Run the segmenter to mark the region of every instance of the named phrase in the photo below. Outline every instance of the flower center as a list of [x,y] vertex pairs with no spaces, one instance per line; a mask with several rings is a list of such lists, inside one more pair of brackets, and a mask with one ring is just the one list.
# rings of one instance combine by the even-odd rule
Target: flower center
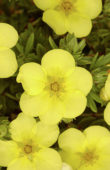
[[59,91],[59,84],[56,82],[52,83],[51,83],[50,87],[52,91],[56,92]]
[[24,150],[26,154],[30,154],[32,151],[32,146],[30,145],[25,145],[24,148]]
[[65,12],[69,12],[73,7],[72,3],[68,0],[64,0],[61,5],[63,9]]
[[98,155],[96,155],[95,151],[91,151],[87,150],[83,155],[83,160],[87,163],[92,163],[97,160],[98,160]]

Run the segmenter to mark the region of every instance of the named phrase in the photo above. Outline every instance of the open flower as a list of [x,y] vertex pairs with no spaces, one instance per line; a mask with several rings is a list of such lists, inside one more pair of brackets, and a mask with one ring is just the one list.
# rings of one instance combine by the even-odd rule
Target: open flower
[[110,168],[110,132],[106,128],[99,126],[92,126],[84,130],[84,132],[82,132],[79,130],[72,128],[69,129],[63,132],[60,136],[58,141],[61,149],[60,153],[62,157],[63,161],[69,164],[73,167],[73,170],[109,170]]
[[18,66],[15,54],[11,49],[11,48],[15,46],[18,40],[18,34],[16,30],[11,25],[4,23],[0,23],[0,78],[7,78],[13,75],[16,71]]
[[90,73],[85,69],[80,67],[75,67],[75,62],[73,56],[68,52],[64,50],[59,49],[55,49],[46,53],[43,57],[40,65],[36,63],[27,63],[21,66],[19,73],[17,77],[17,82],[21,82],[25,91],[21,97],[20,102],[20,106],[23,113],[36,117],[37,116],[39,116],[41,120],[48,124],[53,124],[57,123],[63,118],[74,118],[82,114],[86,107],[86,95],[88,94],[92,87],[92,77]]
[[62,164],[62,162],[60,156],[57,151],[48,147],[52,146],[55,143],[59,134],[59,130],[57,125],[51,126],[46,126],[44,125],[40,122],[35,122],[37,121],[33,118],[23,114],[20,114],[17,119],[13,121],[10,125],[10,131],[12,139],[13,140],[5,141],[0,140],[0,166],[7,167],[8,170],[45,170],[43,169],[50,170],[61,170]]
[[44,10],[43,19],[43,21],[47,23],[57,34],[61,35],[67,33],[65,32],[74,33],[76,37],[82,37],[86,36],[90,33],[92,26],[91,18],[92,19],[93,19],[97,17],[100,13],[102,9],[102,0],[44,0],[34,0],[34,2],[40,9]]

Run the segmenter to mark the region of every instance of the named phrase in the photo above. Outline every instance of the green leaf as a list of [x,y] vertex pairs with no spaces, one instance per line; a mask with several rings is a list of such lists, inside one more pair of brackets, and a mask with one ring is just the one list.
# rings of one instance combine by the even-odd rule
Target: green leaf
[[47,51],[46,49],[42,44],[38,43],[36,49],[37,55],[40,60]]
[[22,54],[24,53],[24,48],[21,44],[20,46],[20,43],[17,43],[16,46],[17,50]]
[[97,112],[97,107],[93,99],[89,94],[87,97],[87,105],[93,112]]
[[26,55],[31,52],[32,48],[33,50],[34,38],[34,33],[31,33],[31,34],[28,39],[26,45],[25,51],[25,55]]
[[58,47],[50,35],[49,37],[49,42],[50,44],[53,49],[57,49]]
[[110,53],[106,54],[108,55],[103,55],[97,59],[97,63],[96,61],[94,68],[100,67],[106,65],[110,63]]

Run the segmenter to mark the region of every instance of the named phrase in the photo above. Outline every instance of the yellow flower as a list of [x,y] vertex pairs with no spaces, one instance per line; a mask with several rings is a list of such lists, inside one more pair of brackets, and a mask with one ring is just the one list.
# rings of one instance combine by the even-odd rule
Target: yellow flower
[[7,78],[13,75],[16,71],[18,66],[15,54],[10,48],[14,47],[16,44],[18,40],[18,34],[16,30],[11,25],[4,23],[0,23],[0,78]]
[[84,130],[84,132],[82,132],[79,130],[72,128],[69,129],[63,132],[60,136],[58,141],[61,149],[60,153],[63,161],[69,164],[73,167],[73,170],[110,170],[110,133],[106,128],[99,126],[92,126]]
[[105,101],[109,101],[110,99],[110,74],[108,74],[108,76],[104,86],[101,90],[100,93],[100,98]]
[[37,122],[34,118],[27,116],[23,114],[20,114],[17,119],[11,122],[10,127],[10,131],[12,139],[13,140],[5,141],[0,140],[0,166],[7,167],[8,167],[7,170],[45,170],[43,169],[50,170],[61,170],[62,164],[61,158],[57,151],[48,147],[52,146],[55,143],[59,134],[59,129],[57,125],[51,126],[46,126],[41,123],[42,122]]
[[110,102],[109,102],[106,107],[104,111],[104,119],[109,126],[110,124]]
[[59,122],[62,118],[74,118],[82,114],[86,107],[86,95],[88,94],[92,87],[92,77],[90,73],[85,69],[80,67],[75,67],[75,62],[73,56],[68,52],[64,50],[59,49],[55,49],[46,53],[43,57],[40,65],[36,63],[27,63],[21,66],[17,79],[17,82],[21,82],[25,91],[21,97],[20,101],[20,105],[21,109],[24,113],[35,117],[39,116],[42,121],[48,124],[55,124]]
[[109,101],[110,99],[107,94],[105,88],[106,87],[103,87],[100,92],[100,98],[104,101]]
[[75,35],[75,36],[80,38],[81,37],[87,36],[90,32],[92,27],[92,23],[91,20],[95,18],[99,15],[102,10],[102,0],[34,0],[34,2],[38,8],[42,9],[44,11],[43,16],[43,21],[47,23],[57,34],[62,35],[60,34],[64,34],[67,32],[76,34]]

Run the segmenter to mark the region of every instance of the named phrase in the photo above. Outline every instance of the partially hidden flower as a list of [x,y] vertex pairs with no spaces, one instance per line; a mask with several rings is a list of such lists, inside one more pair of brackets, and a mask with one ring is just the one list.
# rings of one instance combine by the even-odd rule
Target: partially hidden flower
[[49,147],[53,145],[56,141],[58,137],[59,133],[59,129],[57,125],[50,126],[46,126],[41,123],[42,122],[38,122],[33,118],[28,116],[21,113],[18,117],[18,118],[11,122],[10,127],[10,131],[12,140],[5,141],[1,140],[0,141],[0,166],[5,167],[7,167],[7,170],[45,170],[61,170],[62,166],[62,163],[61,158],[57,151]]
[[87,101],[86,97],[87,95],[90,91],[92,87],[92,77],[89,71],[81,67],[75,67],[75,62],[73,56],[68,52],[64,50],[60,49],[55,49],[46,53],[43,57],[40,65],[36,63],[27,63],[21,66],[19,73],[17,77],[17,82],[21,82],[25,91],[21,97],[20,102],[20,106],[23,113],[36,117],[39,116],[42,121],[47,124],[55,124],[59,122],[63,118],[74,118],[82,114],[86,107]]
[[64,34],[67,32],[76,34],[75,35],[75,36],[80,38],[81,37],[87,36],[90,32],[92,27],[92,22],[91,20],[95,18],[99,15],[102,10],[102,0],[44,0],[34,0],[34,2],[38,8],[42,9],[44,11],[43,16],[43,21],[47,23],[57,34],[62,35],[60,34]]
[[16,71],[18,67],[18,66],[15,53],[10,49],[15,46],[18,40],[18,34],[14,27],[8,24],[4,23],[0,23],[0,78],[7,78],[13,75]]
[[104,111],[104,119],[107,124],[110,125],[110,101],[106,106],[105,110]]
[[105,101],[109,101],[110,99],[110,74],[108,74],[108,76],[104,86],[101,90],[100,95],[101,99]]
[[100,98],[106,102],[108,102],[108,104],[107,104],[105,109],[104,112],[104,119],[109,126],[110,124],[110,101],[109,103],[110,99],[110,74],[108,74],[108,76],[104,86],[101,90],[100,93]]
[[107,129],[103,127],[99,126],[91,126],[84,130],[84,132],[81,132],[80,130],[73,128],[71,128],[63,132],[60,136],[58,142],[61,150],[60,153],[61,156],[63,161],[71,165],[73,169],[74,170],[109,170],[110,168],[110,131]]

